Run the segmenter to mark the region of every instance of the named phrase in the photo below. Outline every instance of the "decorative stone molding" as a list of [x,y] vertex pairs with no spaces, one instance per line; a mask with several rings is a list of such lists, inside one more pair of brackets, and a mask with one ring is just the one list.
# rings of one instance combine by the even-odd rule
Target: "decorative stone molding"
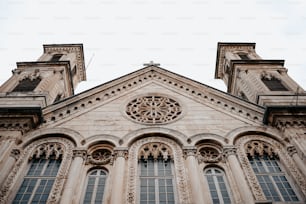
[[164,96],[156,95],[150,95],[148,96],[144,96],[136,98],[129,102],[126,108],[126,114],[134,121],[146,124],[164,124],[172,121],[177,119],[182,113],[182,109],[179,103],[173,99]]
[[27,79],[31,80],[32,81],[36,79],[40,78],[40,76],[39,69],[35,69],[35,71],[30,73],[28,72],[22,72],[18,80],[19,82],[24,80]]
[[157,160],[159,156],[163,156],[162,157],[165,161],[169,159],[167,158],[173,158],[173,155],[171,149],[166,145],[162,143],[156,142],[158,143],[154,143],[144,144],[140,149],[138,155],[138,159],[144,158],[142,159],[147,160],[148,160],[148,156],[152,156],[154,160]]
[[279,81],[279,78],[274,75],[274,74],[266,72],[267,71],[263,71],[261,74],[261,79],[271,80],[274,79],[278,79]]
[[[3,184],[0,191],[0,204],[5,204],[11,202],[8,200],[11,192],[14,192],[13,189],[19,177],[23,175],[23,170],[27,167],[29,158],[40,155],[41,152],[46,152],[49,156],[52,154],[61,155],[62,155],[62,160],[61,165],[54,183],[48,198],[48,203],[59,203],[61,194],[64,184],[65,178],[67,177],[69,169],[72,159],[72,155],[73,143],[69,140],[62,138],[54,138],[50,137],[35,141],[27,146],[21,153],[19,158],[16,162],[14,167]],[[53,144],[52,149],[49,145]]]
[[98,149],[94,151],[89,155],[88,155],[87,159],[90,164],[99,165],[113,164],[113,161],[114,157],[111,151],[107,149],[101,148],[103,149]]
[[[252,190],[255,200],[259,201],[266,200],[265,196],[256,177],[254,173],[247,157],[247,154],[251,154],[255,153],[258,154],[267,151],[268,154],[277,155],[281,161],[287,168],[291,172],[287,172],[292,175],[291,176],[296,182],[299,187],[305,196],[306,192],[306,179],[297,168],[294,162],[287,152],[286,148],[281,145],[280,143],[273,139],[264,136],[254,135],[248,135],[247,137],[243,137],[237,140],[236,144],[237,146],[237,154],[243,169],[244,170],[249,184]],[[263,143],[258,145],[254,143]],[[249,150],[248,147],[252,147]]]
[[127,184],[126,202],[130,204],[136,204],[137,202],[136,197],[137,199],[137,189],[138,189],[137,185],[138,177],[137,179],[138,159],[138,154],[140,150],[145,144],[154,143],[162,143],[169,147],[173,153],[173,157],[175,168],[174,167],[175,174],[174,178],[176,179],[175,182],[177,186],[178,195],[177,198],[178,198],[177,203],[190,203],[190,194],[187,182],[188,179],[186,177],[187,173],[184,166],[183,155],[182,149],[179,146],[179,145],[172,140],[162,137],[150,137],[144,138],[139,140],[132,144],[129,151],[128,167]]
[[17,161],[19,159],[20,155],[20,150],[18,149],[12,149],[11,153],[10,154],[11,158],[12,157]]
[[296,152],[297,154],[297,150],[295,146],[288,146],[287,149],[287,151],[290,157],[291,156],[292,157]]

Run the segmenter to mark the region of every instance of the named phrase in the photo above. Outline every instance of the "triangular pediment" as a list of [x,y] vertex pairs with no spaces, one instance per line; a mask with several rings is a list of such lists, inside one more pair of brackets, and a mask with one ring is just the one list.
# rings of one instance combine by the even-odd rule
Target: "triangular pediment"
[[171,95],[171,93],[176,93],[191,100],[209,107],[214,110],[218,111],[245,122],[249,124],[262,124],[262,120],[264,112],[264,108],[255,104],[250,103],[201,83],[195,81],[155,66],[149,66],[142,69],[106,83],[86,91],[47,107],[43,109],[44,122],[41,127],[58,124],[62,124],[64,122],[102,106],[127,95],[135,94],[138,89],[141,94],[157,92],[151,87],[162,87],[158,90],[164,90],[165,94]]

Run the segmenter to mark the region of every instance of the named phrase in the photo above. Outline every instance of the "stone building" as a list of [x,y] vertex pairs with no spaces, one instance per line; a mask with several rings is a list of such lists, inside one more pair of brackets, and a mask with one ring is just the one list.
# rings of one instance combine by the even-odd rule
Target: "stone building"
[[83,50],[82,44],[68,44],[44,45],[44,52],[38,60],[33,62],[18,62],[13,74],[0,88],[0,203],[93,203],[166,204],[255,203],[306,203],[306,92],[287,73],[283,60],[264,60],[256,53],[254,43],[218,43],[216,63],[215,78],[223,80],[229,89],[226,93],[166,70],[153,63],[137,71],[78,94],[74,94],[74,90],[79,82],[86,80]]

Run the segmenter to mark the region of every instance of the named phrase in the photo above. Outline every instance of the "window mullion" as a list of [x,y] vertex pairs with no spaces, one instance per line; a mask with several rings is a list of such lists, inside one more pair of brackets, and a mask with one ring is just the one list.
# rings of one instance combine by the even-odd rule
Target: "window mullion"
[[154,176],[155,192],[155,203],[158,204],[159,204],[159,183],[158,179],[159,181],[158,168],[158,161],[156,160],[155,159],[153,163],[154,167]]

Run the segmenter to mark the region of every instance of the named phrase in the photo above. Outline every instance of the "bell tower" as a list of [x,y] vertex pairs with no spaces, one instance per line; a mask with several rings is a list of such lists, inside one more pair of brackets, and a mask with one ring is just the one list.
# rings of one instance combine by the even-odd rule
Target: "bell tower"
[[284,66],[284,60],[269,60],[263,59],[255,52],[255,43],[224,43],[218,43],[215,78],[223,80],[227,86],[227,92],[231,94],[260,105],[267,106],[281,105],[286,106],[299,105],[306,104],[306,93],[301,86],[300,86],[287,74],[287,70]]
[[44,45],[44,51],[37,61],[27,62],[17,62],[17,68],[12,71],[12,75],[0,88],[0,126],[6,127],[8,125],[13,128],[15,124],[19,126],[22,124],[29,128],[37,125],[41,120],[41,109],[47,106],[74,95],[74,90],[79,82],[86,80],[84,61],[83,44],[52,44],[50,45]]

